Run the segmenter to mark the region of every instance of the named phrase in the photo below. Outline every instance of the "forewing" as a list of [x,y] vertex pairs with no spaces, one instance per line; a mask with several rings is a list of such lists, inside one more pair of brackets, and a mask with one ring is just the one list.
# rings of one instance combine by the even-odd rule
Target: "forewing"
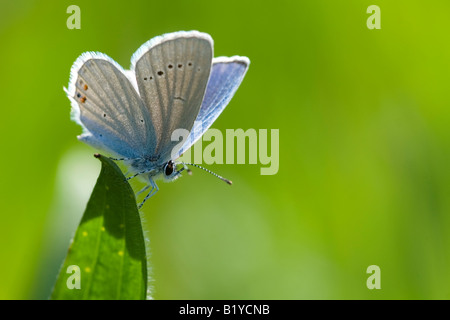
[[205,92],[211,68],[213,53],[213,41],[209,35],[195,31],[173,33],[154,38],[142,46],[134,55],[132,59],[132,70],[134,70],[140,95],[148,109],[156,136],[156,145],[154,156],[162,163],[169,160],[173,149],[180,142],[171,140],[172,133],[177,129],[185,129],[190,131],[199,112]]
[[108,56],[98,53],[85,53],[77,59],[72,68],[70,84],[67,93],[72,102],[72,113],[74,120],[84,127],[84,132],[79,139],[95,147],[120,156],[130,158],[138,158],[148,153],[152,153],[155,147],[155,137],[150,117],[146,108],[136,89],[123,69]]
[[223,111],[235,93],[243,79],[248,68],[250,62],[247,57],[234,56],[232,57],[222,57],[214,58],[211,74],[208,83],[206,91],[198,116],[192,129],[181,149],[177,152],[177,158],[187,150],[201,137]]

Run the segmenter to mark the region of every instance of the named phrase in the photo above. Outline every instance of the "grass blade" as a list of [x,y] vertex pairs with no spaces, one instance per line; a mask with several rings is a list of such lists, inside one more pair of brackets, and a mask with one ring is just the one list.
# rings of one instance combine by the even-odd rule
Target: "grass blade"
[[102,162],[102,169],[87,206],[55,285],[51,299],[145,299],[147,288],[147,264],[143,231],[134,193],[121,171],[115,163],[106,157],[96,154],[95,156]]

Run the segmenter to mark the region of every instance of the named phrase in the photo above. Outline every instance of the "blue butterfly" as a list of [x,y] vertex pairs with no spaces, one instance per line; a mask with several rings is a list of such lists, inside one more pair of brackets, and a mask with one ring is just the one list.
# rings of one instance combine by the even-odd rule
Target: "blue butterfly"
[[[83,53],[72,65],[69,86],[65,90],[72,104],[72,119],[83,127],[83,132],[78,138],[89,145],[113,155],[115,160],[123,160],[133,174],[127,180],[139,176],[147,184],[137,195],[150,189],[139,208],[159,190],[154,180],[162,178],[168,182],[179,177],[182,171],[189,171],[186,165],[192,165],[200,168],[231,184],[230,181],[206,169],[196,165],[177,161],[179,157],[197,141],[220,115],[233,96],[243,79],[250,63],[247,57],[238,56],[213,58],[213,41],[210,35],[196,31],[180,31],[156,37],[143,44],[132,56],[130,70],[125,70],[111,58],[101,53],[89,52]],[[178,129],[183,129],[189,133],[183,145],[172,139],[172,133]]]

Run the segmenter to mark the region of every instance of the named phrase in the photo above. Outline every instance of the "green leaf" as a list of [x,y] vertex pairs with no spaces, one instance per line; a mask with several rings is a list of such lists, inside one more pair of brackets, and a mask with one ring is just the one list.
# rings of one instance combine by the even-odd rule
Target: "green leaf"
[[[145,299],[147,292],[147,264],[143,231],[134,193],[118,166],[113,161],[96,153],[95,157],[101,161],[102,167],[100,174],[85,211],[57,280],[51,296],[52,299]],[[78,283],[80,288],[75,288]]]

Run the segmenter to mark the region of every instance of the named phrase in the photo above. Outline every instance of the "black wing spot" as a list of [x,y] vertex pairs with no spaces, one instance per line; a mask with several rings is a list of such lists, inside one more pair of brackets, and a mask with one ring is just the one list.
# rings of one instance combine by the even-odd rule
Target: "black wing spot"
[[173,67],[172,63],[171,65],[170,63],[168,66],[169,69],[172,69]]
[[158,74],[160,76],[161,76],[165,73],[162,71],[158,71],[157,75]]

